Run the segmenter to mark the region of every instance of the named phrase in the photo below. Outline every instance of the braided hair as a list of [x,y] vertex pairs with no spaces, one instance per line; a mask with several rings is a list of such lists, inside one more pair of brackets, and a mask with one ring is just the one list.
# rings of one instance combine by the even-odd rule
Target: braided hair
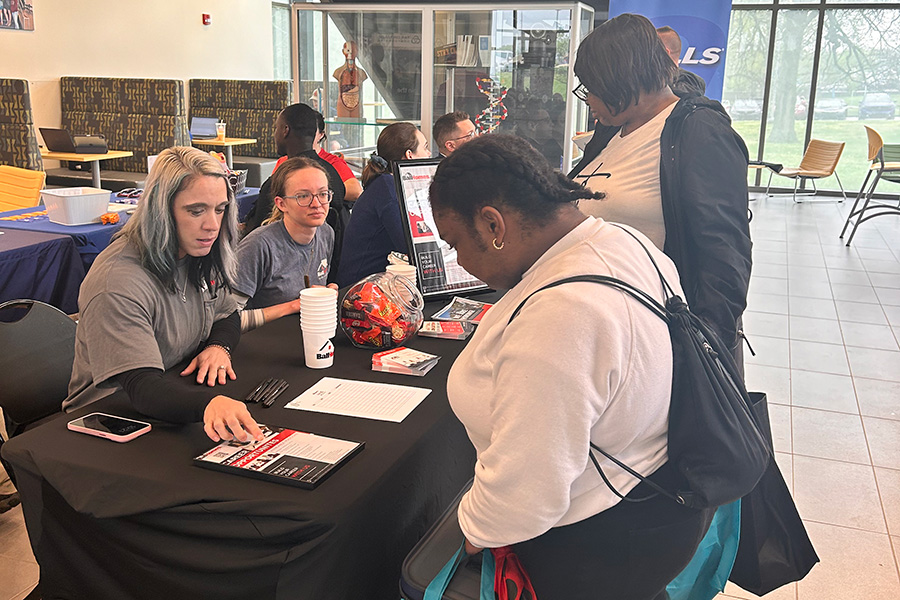
[[466,144],[441,161],[435,174],[429,192],[433,211],[451,210],[473,228],[475,215],[483,206],[502,204],[515,210],[529,222],[536,225],[545,222],[564,206],[574,203],[581,199],[601,199],[605,194],[592,192],[550,168],[545,158],[520,137],[503,134],[493,134],[479,137]]

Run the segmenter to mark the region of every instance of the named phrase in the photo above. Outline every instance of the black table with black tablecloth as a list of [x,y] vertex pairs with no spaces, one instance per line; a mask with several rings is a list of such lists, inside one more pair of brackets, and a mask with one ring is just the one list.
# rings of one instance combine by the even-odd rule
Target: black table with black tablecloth
[[23,298],[44,301],[70,314],[78,311],[77,298],[80,285],[85,275],[83,264],[73,239],[65,235],[0,228],[0,303],[10,300]]
[[[253,598],[395,600],[402,559],[472,475],[475,451],[449,407],[446,394],[446,375],[465,342],[416,337],[406,345],[443,356],[441,362],[423,378],[372,372],[370,351],[355,348],[338,332],[334,367],[322,370],[305,369],[297,316],[281,319],[245,335],[234,357],[238,380],[228,383],[222,392],[241,399],[265,377],[284,377],[291,385],[271,409],[250,405],[258,422],[367,443],[364,449],[313,491],[192,467],[191,459],[213,446],[199,424],[178,426],[155,423],[152,432],[122,445],[66,430],[68,419],[97,410],[136,417],[123,395],[117,395],[24,433],[3,446],[3,455],[15,466],[30,540],[40,566],[43,598]],[[434,390],[401,424],[286,409],[284,404],[325,376],[427,387]]]

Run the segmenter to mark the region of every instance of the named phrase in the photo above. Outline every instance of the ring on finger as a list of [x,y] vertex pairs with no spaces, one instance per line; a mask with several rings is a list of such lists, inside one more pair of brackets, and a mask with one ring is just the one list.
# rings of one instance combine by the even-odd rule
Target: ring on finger
[[227,366],[223,365],[219,365],[221,366],[218,366],[217,370],[227,370]]

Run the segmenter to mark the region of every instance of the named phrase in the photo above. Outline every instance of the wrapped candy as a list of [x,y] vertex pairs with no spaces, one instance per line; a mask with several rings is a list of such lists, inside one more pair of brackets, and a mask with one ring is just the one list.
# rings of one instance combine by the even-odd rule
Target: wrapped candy
[[108,212],[101,215],[100,218],[101,224],[117,224],[120,219],[118,212]]
[[366,278],[351,287],[345,295],[340,304],[340,326],[354,345],[367,348],[386,349],[401,345],[418,331],[423,321],[422,309],[424,304],[421,294],[405,279],[389,273],[379,273]]

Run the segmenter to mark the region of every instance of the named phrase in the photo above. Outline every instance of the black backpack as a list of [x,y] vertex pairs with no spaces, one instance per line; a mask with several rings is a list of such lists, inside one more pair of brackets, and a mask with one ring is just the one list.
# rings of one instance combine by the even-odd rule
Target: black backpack
[[[613,287],[631,296],[666,322],[670,333],[673,355],[673,374],[668,431],[668,458],[684,478],[685,489],[665,490],[592,443],[591,447],[624,470],[680,504],[696,508],[716,507],[732,502],[748,494],[762,477],[772,456],[770,448],[751,409],[751,402],[731,353],[715,332],[689,310],[683,299],[676,295],[663,276],[646,246],[632,232],[622,228],[644,248],[659,276],[666,298],[664,306],[643,290],[617,278],[601,275],[572,276],[546,285],[532,293],[520,303],[509,319],[510,324],[532,295],[546,289],[573,282],[591,282]],[[641,501],[648,498],[627,499],[610,484],[593,453],[589,451],[590,457],[607,486],[619,497],[629,501]]]

